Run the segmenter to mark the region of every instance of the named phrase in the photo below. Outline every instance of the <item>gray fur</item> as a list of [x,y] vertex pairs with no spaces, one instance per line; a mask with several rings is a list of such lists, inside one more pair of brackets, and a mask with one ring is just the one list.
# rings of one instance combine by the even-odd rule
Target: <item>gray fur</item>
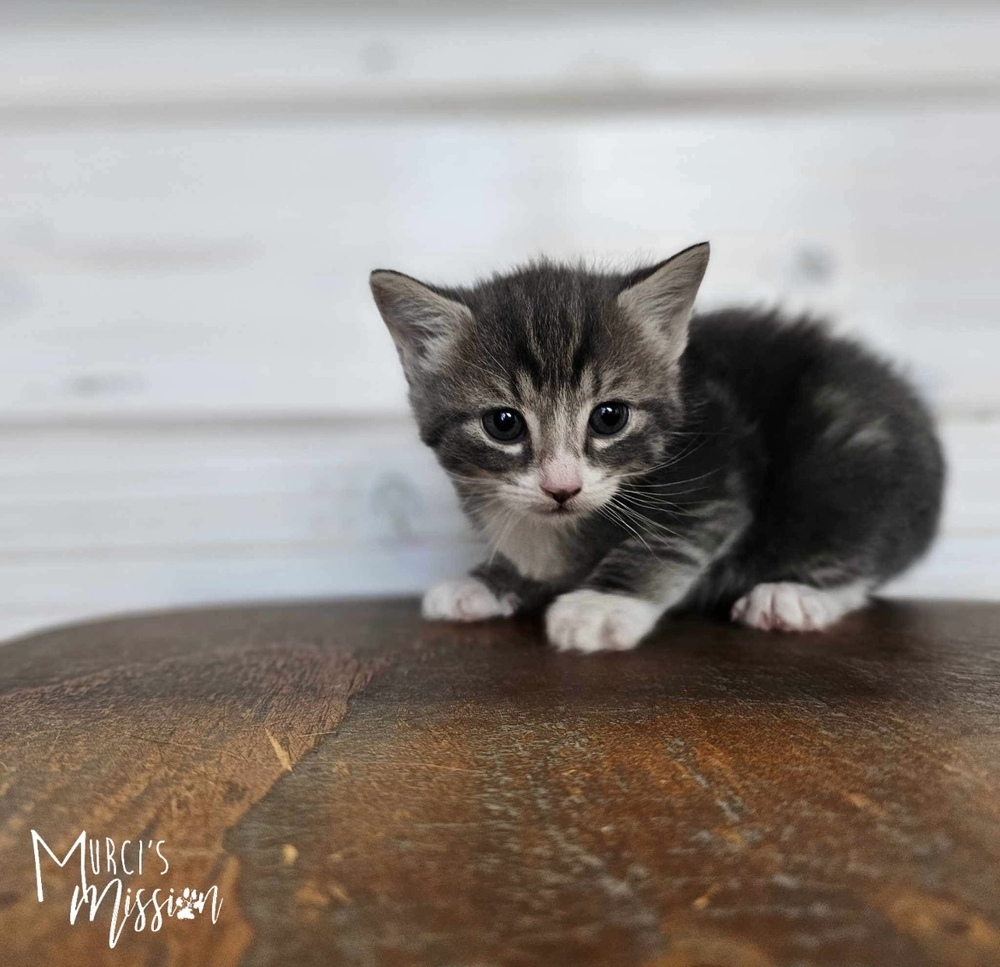
[[[616,274],[539,261],[464,289],[428,286],[390,271],[371,274],[374,296],[399,349],[422,438],[451,477],[468,515],[494,547],[490,560],[474,573],[497,595],[534,609],[575,588],[654,602],[660,610],[727,609],[758,585],[785,582],[821,590],[873,588],[902,571],[928,548],[937,526],[944,475],[943,460],[929,414],[909,386],[887,365],[853,342],[835,338],[816,323],[745,310],[692,317],[692,306],[709,258],[704,244],[642,271]],[[537,484],[546,474],[572,467],[581,474],[582,491],[557,513]],[[527,428],[523,439],[505,444],[492,438],[481,423],[484,413],[501,407],[523,413]],[[605,401],[622,401],[630,407],[627,425],[608,437],[588,428],[588,413]]]

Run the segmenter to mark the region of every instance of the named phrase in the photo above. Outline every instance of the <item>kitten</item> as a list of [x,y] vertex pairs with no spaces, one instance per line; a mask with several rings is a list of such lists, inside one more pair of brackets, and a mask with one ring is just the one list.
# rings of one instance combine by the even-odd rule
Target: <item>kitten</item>
[[691,317],[696,295],[707,267],[710,247],[703,243],[644,270],[615,275],[540,261],[465,289],[431,286],[383,269],[371,273],[373,296],[399,351],[420,433],[450,476],[467,513],[494,551],[470,576],[433,587],[422,602],[426,618],[472,621],[546,607],[546,633],[557,649],[585,652],[633,649],[665,613],[691,608],[728,614],[733,621],[762,630],[821,630],[866,602],[869,592],[907,567],[927,549],[937,528],[944,477],[943,459],[930,416],[909,386],[885,364],[851,341],[833,337],[810,320],[786,321],[771,313],[733,310]]

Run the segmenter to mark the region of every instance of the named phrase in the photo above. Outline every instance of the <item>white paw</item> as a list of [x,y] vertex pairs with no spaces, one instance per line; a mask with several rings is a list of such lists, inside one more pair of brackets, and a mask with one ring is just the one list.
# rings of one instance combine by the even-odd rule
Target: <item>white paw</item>
[[559,596],[549,608],[546,615],[546,628],[549,641],[560,651],[577,651],[585,653],[628,650],[634,648],[655,625],[662,609],[646,601],[627,596],[590,590],[579,590]]
[[734,622],[762,630],[797,631],[816,631],[828,627],[849,611],[861,606],[866,598],[865,590],[857,586],[837,589],[825,590],[795,583],[764,583],[756,586],[732,606],[731,618]]
[[507,617],[515,613],[517,602],[512,594],[499,598],[481,581],[473,577],[465,577],[439,583],[425,593],[422,603],[422,613],[424,618],[433,620],[476,621],[499,617]]

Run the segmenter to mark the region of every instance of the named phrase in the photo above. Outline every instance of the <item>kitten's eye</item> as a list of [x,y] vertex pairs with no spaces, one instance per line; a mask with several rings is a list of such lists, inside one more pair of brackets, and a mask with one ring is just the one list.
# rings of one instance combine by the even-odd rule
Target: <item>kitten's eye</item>
[[598,405],[593,409],[589,419],[590,428],[595,433],[601,435],[612,435],[622,430],[628,421],[629,411],[627,404],[620,402],[606,402]]
[[517,410],[503,408],[489,411],[482,417],[482,425],[489,436],[501,442],[516,442],[524,436],[526,428],[524,417]]

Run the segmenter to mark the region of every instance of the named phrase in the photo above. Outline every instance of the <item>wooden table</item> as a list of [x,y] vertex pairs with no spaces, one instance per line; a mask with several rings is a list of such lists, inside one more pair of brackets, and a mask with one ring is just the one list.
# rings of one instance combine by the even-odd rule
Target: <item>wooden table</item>
[[[14,965],[354,965],[697,967],[999,965],[1000,961],[1000,605],[942,603],[880,605],[822,636],[775,636],[695,621],[674,623],[636,653],[591,657],[558,655],[542,647],[538,623],[527,620],[466,627],[424,624],[410,601],[255,607],[146,616],[54,631],[0,648],[0,963]],[[83,831],[102,848],[90,884],[182,896],[184,886],[208,892],[202,913],[140,924],[134,909],[115,948],[109,947],[110,890],[90,923],[85,905],[73,926],[69,914],[82,846],[58,867]],[[38,834],[43,901],[38,903],[32,830]],[[135,841],[149,843],[141,876],[136,869]],[[109,838],[118,877],[107,867]]]

